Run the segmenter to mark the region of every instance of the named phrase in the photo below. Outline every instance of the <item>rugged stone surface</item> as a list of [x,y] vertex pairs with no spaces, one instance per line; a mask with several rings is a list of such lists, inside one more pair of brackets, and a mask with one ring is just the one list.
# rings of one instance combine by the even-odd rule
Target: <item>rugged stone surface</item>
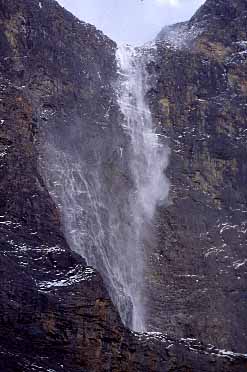
[[[236,371],[240,372],[246,370],[246,360],[242,355],[226,354],[210,346],[205,346],[194,340],[177,340],[164,335],[135,335],[123,327],[119,317],[112,304],[99,274],[87,266],[84,260],[70,249],[62,233],[59,214],[45,186],[38,169],[40,144],[47,127],[51,126],[56,134],[60,125],[65,131],[68,125],[73,129],[82,117],[86,117],[88,126],[84,141],[92,144],[97,122],[106,117],[105,125],[110,125],[119,116],[110,82],[115,78],[115,44],[92,26],[82,23],[51,0],[0,0],[0,43],[1,47],[0,72],[0,226],[1,233],[0,244],[1,253],[0,262],[0,333],[0,370],[6,372],[22,372],[41,371],[45,372],[148,371]],[[172,210],[161,211],[171,227]],[[161,99],[166,94],[161,89]],[[170,245],[175,240],[171,236]]]
[[150,100],[154,118],[164,136],[168,137],[172,152],[169,170],[171,184],[170,205],[157,213],[157,248],[150,258],[152,268],[149,277],[150,292],[152,296],[149,316],[150,328],[167,332],[178,337],[195,337],[224,348],[246,353],[247,340],[246,245],[246,205],[247,197],[246,188],[247,172],[246,163],[247,149],[246,144],[247,122],[247,89],[247,2],[239,0],[233,1],[208,0],[189,22],[176,25],[161,32],[159,38],[156,62],[150,71],[155,74],[156,81],[150,94]]

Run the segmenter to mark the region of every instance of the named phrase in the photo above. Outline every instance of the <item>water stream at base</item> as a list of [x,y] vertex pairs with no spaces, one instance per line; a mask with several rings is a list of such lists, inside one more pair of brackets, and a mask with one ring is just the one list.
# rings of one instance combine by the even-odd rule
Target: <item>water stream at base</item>
[[[168,193],[169,185],[164,173],[168,160],[168,149],[161,144],[153,126],[151,113],[145,98],[148,88],[148,76],[146,70],[146,54],[140,49],[123,46],[118,49],[117,54],[119,80],[116,86],[119,107],[122,113],[122,123],[113,123],[107,128],[91,127],[86,121],[83,125],[80,120],[73,122],[73,128],[60,126],[56,129],[49,128],[44,146],[41,169],[49,191],[60,210],[65,234],[71,248],[83,256],[89,265],[93,266],[101,273],[113,301],[117,307],[125,325],[136,331],[146,331],[145,319],[144,290],[145,264],[144,241],[153,218],[157,204],[166,199]],[[116,132],[114,127],[119,127]],[[118,145],[122,141],[124,145]]]

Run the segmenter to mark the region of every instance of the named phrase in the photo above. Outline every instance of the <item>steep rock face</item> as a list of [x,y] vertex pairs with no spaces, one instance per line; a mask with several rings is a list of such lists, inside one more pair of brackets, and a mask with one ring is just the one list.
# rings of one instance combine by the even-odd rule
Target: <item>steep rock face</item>
[[[108,114],[106,122],[114,132],[114,120],[119,114],[110,83],[115,77],[115,44],[92,26],[80,22],[52,0],[7,0],[0,0],[0,37],[1,47],[0,74],[1,84],[0,109],[1,177],[0,184],[1,234],[0,247],[1,251],[0,266],[0,328],[1,332],[0,349],[0,370],[6,372],[22,372],[41,371],[45,372],[138,371],[245,371],[247,362],[241,355],[225,354],[216,349],[192,340],[178,340],[160,335],[135,335],[124,328],[114,308],[100,276],[95,270],[86,266],[85,261],[70,249],[64,237],[61,227],[61,218],[39,172],[39,152],[48,129],[52,127],[51,133],[57,134],[60,126],[64,133],[71,133],[83,116],[87,118],[87,123],[84,141],[94,145],[93,136],[97,122]],[[60,137],[59,145],[64,145]]]
[[[70,250],[61,230],[60,217],[39,173],[38,164],[37,140],[42,138],[46,123],[54,127],[58,121],[62,122],[66,116],[70,115],[71,122],[79,100],[84,109],[84,113],[90,117],[90,112],[95,111],[95,92],[100,83],[96,73],[104,69],[104,76],[107,81],[109,72],[107,68],[114,60],[113,44],[92,26],[83,24],[52,1],[0,1],[1,33],[1,125],[0,132],[1,154],[1,214],[1,284],[0,288],[1,304],[1,371],[26,371],[54,368],[60,370],[64,368],[74,370],[89,364],[90,356],[85,361],[82,344],[98,353],[95,342],[97,342],[96,327],[106,338],[106,332],[97,327],[99,322],[109,316],[109,323],[121,324],[118,316],[113,308],[100,276],[91,269],[86,267],[85,261]],[[87,66],[86,76],[78,66]],[[103,96],[107,101],[109,93],[104,92]]]
[[213,53],[215,57],[223,61],[224,57],[231,52],[232,44],[246,40],[246,18],[247,6],[245,0],[224,1],[215,0],[205,2],[188,22],[184,22],[169,26],[164,27],[158,35],[156,40],[166,40],[178,46],[193,47],[194,52],[195,51],[203,52],[211,57]]
[[247,44],[246,1],[226,1],[208,0],[189,22],[164,29],[159,36],[156,65],[149,67],[157,79],[149,96],[154,118],[164,135],[168,137],[172,152],[169,170],[171,184],[170,205],[166,208],[161,208],[157,214],[157,249],[151,257],[151,271],[149,284],[152,290],[151,310],[149,319],[151,327],[159,330],[166,329],[169,333],[181,337],[195,337],[224,348],[246,352],[247,338],[246,303],[246,231],[246,189],[247,171],[246,164],[247,98]]

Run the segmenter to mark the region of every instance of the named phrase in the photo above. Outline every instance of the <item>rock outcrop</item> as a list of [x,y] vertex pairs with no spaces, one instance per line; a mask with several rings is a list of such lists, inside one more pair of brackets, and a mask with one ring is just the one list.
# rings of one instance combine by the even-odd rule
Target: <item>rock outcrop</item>
[[[60,126],[65,133],[71,133],[80,119],[87,118],[84,141],[93,144],[95,130],[100,137],[100,127],[96,125],[103,117],[112,132],[120,130],[114,127],[119,112],[111,83],[116,77],[115,44],[92,26],[79,21],[52,0],[0,0],[0,42],[1,46],[0,69],[0,248],[0,304],[0,370],[4,372],[57,372],[146,371],[150,372],[167,371],[246,371],[247,362],[244,356],[232,353],[227,353],[193,340],[181,340],[161,334],[137,335],[124,328],[107,292],[101,277],[95,270],[87,266],[85,260],[70,249],[61,228],[61,217],[39,172],[39,150],[48,126],[58,133]],[[208,238],[212,240],[217,233],[218,224],[222,224],[222,235],[232,236],[233,244],[229,249],[232,253],[236,245],[242,249],[233,236],[233,225],[242,220],[242,210],[235,213],[239,220],[225,220],[230,206],[241,204],[244,187],[238,188],[240,175],[244,176],[244,164],[238,168],[244,153],[241,146],[225,154],[234,138],[229,136],[229,143],[222,143],[223,160],[210,162],[210,153],[219,155],[212,139],[202,154],[195,144],[198,163],[202,160],[208,173],[196,173],[194,177],[187,176],[188,166],[194,169],[200,165],[191,161],[191,142],[181,144],[178,139],[184,128],[185,115],[202,118],[209,106],[213,105],[212,120],[223,114],[220,128],[225,134],[230,130],[225,124],[224,113],[217,104],[220,94],[213,100],[216,84],[220,92],[223,87],[214,80],[215,74],[222,79],[220,62],[208,60],[209,69],[205,67],[206,81],[195,80],[207,86],[195,92],[197,105],[194,111],[191,105],[195,94],[186,88],[195,82],[190,66],[204,65],[199,56],[186,52],[169,50],[161,46],[157,63],[160,72],[168,73],[164,66],[168,57],[182,62],[184,57],[188,76],[184,76],[184,96],[172,106],[162,78],[159,88],[159,97],[152,95],[156,118],[160,118],[164,129],[169,128],[178,147],[171,163],[171,181],[175,186],[172,192],[174,204],[158,216],[160,242],[166,258],[165,247],[172,246],[170,254],[175,256],[163,261],[166,270],[177,262],[173,278],[181,268],[192,267],[194,262],[201,271],[201,261],[194,256],[195,262],[183,250],[200,248],[204,255],[198,234],[202,223],[206,234],[208,230],[203,218],[211,218],[210,226],[221,217]],[[239,306],[239,324],[232,324],[233,331],[245,328],[239,294],[243,295],[244,276],[239,273],[243,266],[238,254],[236,266],[239,288],[231,276],[227,279],[230,287],[220,285],[227,275],[219,279],[218,267],[211,255],[211,245],[206,245],[208,281],[214,294],[216,312],[224,306],[227,316],[232,310],[234,322],[237,315],[231,308],[234,298]],[[172,315],[163,303],[162,312],[168,316],[161,316],[158,309],[154,319],[161,319],[156,328],[166,329],[177,336],[184,335],[183,327],[172,328],[167,320]],[[189,331],[188,335],[195,334],[210,341],[218,339],[195,323],[196,330]],[[227,179],[228,192],[223,199],[219,183],[226,178],[224,171],[237,177]],[[242,118],[241,94],[237,99],[232,119]],[[185,170],[181,176],[179,151],[188,157]],[[201,310],[195,307],[197,292],[191,291],[191,312]],[[174,73],[172,69],[169,94],[176,94]],[[199,218],[198,200],[203,194],[208,203],[199,202],[205,217]],[[176,298],[182,300],[178,287],[181,282],[175,280],[174,287]],[[229,302],[216,302],[218,292],[228,297]],[[156,279],[152,291],[164,291],[166,280],[160,288]],[[186,198],[185,180],[192,193]],[[234,78],[232,89],[243,81]],[[224,344],[232,345],[228,335]],[[192,215],[196,222],[192,231]],[[237,347],[242,350],[242,338]],[[178,75],[178,89],[182,86]],[[160,106],[154,105],[157,97]],[[217,131],[212,123],[210,130]],[[245,232],[237,232],[236,238]],[[155,267],[156,278],[160,274]],[[223,336],[229,330],[225,326]],[[237,70],[232,66],[234,77]],[[188,138],[194,143],[191,133]],[[185,206],[189,212],[185,217]],[[215,205],[222,209],[215,211]],[[187,314],[185,310],[181,322]],[[230,95],[228,105],[232,104]],[[224,293],[226,287],[231,290]],[[178,203],[183,203],[181,210]]]
[[153,116],[163,135],[169,138],[172,153],[169,169],[169,175],[171,183],[170,206],[160,209],[157,215],[157,249],[150,259],[152,266],[149,284],[152,289],[152,298],[150,302],[150,327],[159,330],[165,330],[178,337],[195,337],[223,348],[245,352],[247,343],[246,296],[247,263],[246,254],[246,203],[247,197],[246,188],[247,170],[246,166],[247,100],[247,2],[242,0],[230,1],[208,0],[188,22],[164,29],[159,36],[157,56],[155,66],[150,66],[150,71],[155,74],[155,80],[150,96]]

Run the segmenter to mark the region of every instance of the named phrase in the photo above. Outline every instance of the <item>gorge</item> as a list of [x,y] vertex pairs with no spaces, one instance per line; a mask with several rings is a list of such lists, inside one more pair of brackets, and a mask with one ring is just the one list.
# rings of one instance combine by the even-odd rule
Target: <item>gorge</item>
[[0,331],[0,371],[16,372],[179,371],[245,371],[247,366],[246,347],[247,338],[246,309],[246,163],[246,78],[247,5],[245,0],[207,0],[190,21],[163,29],[155,42],[142,48],[119,47],[93,26],[80,21],[52,0],[0,0],[0,40],[2,53],[0,63],[0,224],[1,234]]

